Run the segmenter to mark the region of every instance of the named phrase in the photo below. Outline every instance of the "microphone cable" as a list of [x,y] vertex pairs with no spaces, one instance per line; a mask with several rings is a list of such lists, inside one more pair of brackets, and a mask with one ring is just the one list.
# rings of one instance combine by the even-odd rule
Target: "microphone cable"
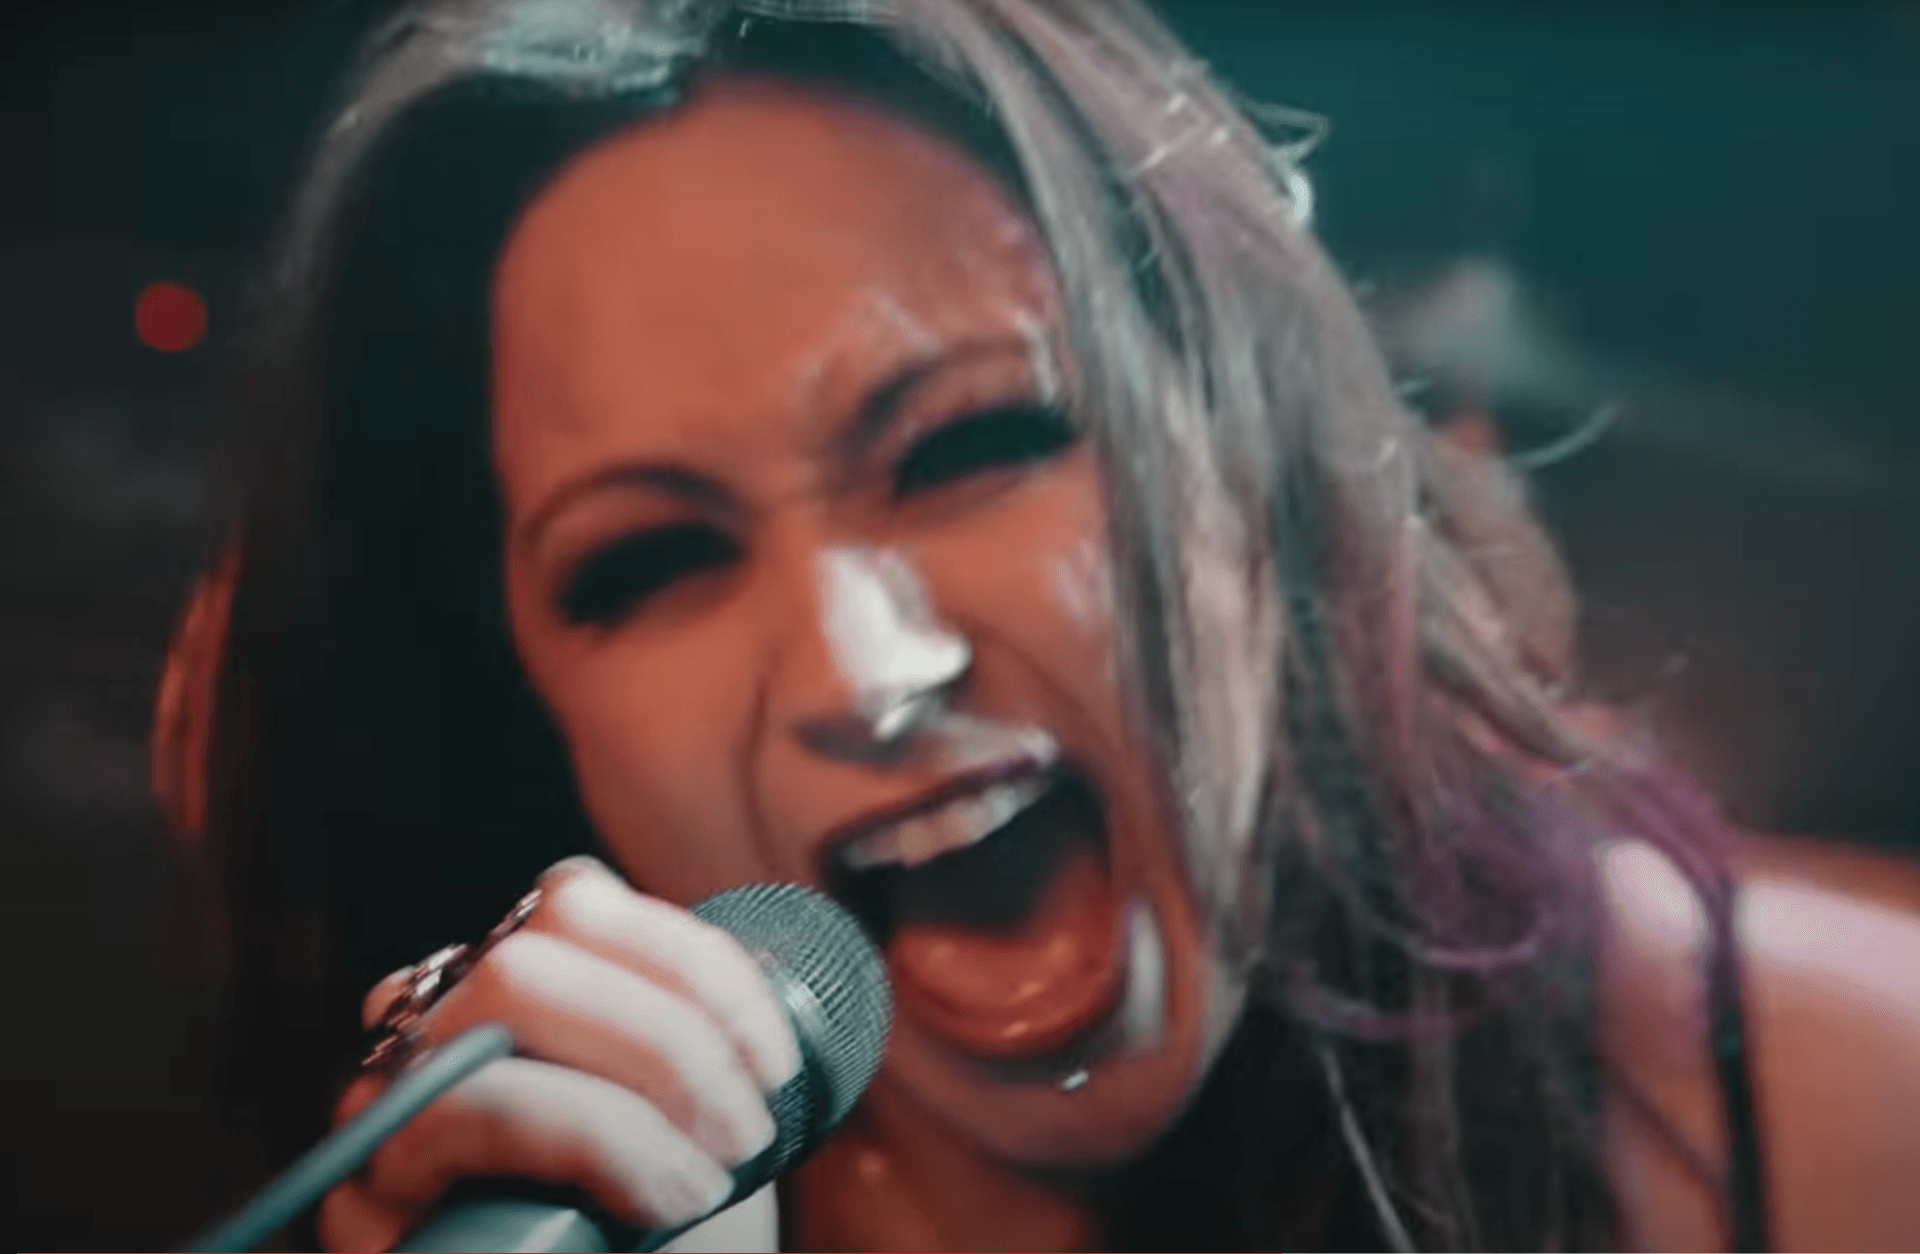
[[511,1054],[514,1044],[510,1031],[498,1023],[486,1023],[471,1029],[431,1053],[395,1079],[389,1088],[358,1114],[318,1143],[252,1199],[243,1209],[180,1248],[184,1252],[236,1252],[251,1250],[314,1204],[367,1161],[385,1140],[442,1094],[489,1063]]

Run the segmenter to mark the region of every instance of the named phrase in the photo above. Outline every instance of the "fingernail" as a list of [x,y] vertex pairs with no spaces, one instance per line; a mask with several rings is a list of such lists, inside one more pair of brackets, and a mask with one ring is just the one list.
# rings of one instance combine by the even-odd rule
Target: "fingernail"
[[763,1052],[763,1068],[771,1081],[765,1086],[769,1092],[784,1085],[800,1072],[803,1062],[799,1048],[791,1033],[782,1031]]
[[750,1160],[772,1144],[777,1132],[770,1113],[756,1101],[751,1107],[743,1105],[733,1110],[715,1111],[701,1115],[694,1131],[694,1140],[705,1146],[726,1166],[733,1166]]
[[754,1111],[755,1118],[751,1128],[751,1147],[743,1157],[743,1161],[756,1157],[774,1144],[778,1134],[778,1127],[771,1114],[766,1108],[755,1106]]
[[701,1197],[702,1214],[710,1213],[728,1201],[736,1189],[736,1183],[730,1174],[716,1173],[705,1182]]
[[731,1198],[736,1186],[730,1174],[703,1167],[683,1179],[683,1213],[679,1216],[662,1217],[668,1222],[690,1223],[710,1215]]
[[558,876],[582,872],[596,872],[602,874],[611,874],[600,860],[588,854],[576,854],[560,860],[550,866],[540,877],[543,882],[548,881]]

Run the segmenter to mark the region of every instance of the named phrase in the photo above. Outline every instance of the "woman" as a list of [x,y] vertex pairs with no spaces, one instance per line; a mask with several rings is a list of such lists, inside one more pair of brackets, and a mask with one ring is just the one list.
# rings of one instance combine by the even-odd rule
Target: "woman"
[[[577,1186],[634,1223],[695,1219],[771,1132],[761,1096],[797,1065],[785,1022],[741,952],[682,908],[728,886],[771,878],[826,888],[883,944],[900,1012],[881,1075],[843,1131],[779,1189],[784,1248],[1760,1247],[1899,1244],[1920,1238],[1920,1210],[1893,1182],[1920,1164],[1911,1133],[1920,1002],[1897,968],[1920,951],[1914,924],[1825,900],[1819,937],[1795,929],[1790,890],[1736,888],[1713,810],[1634,746],[1584,733],[1570,697],[1570,605],[1551,555],[1500,473],[1431,439],[1402,411],[1350,298],[1306,231],[1305,182],[1147,12],[1125,0],[906,0],[884,5],[479,0],[420,5],[387,30],[320,152],[262,304],[252,443],[221,572],[190,617],[162,717],[163,784],[216,874],[241,991],[235,1084],[285,1096],[287,1069],[351,1066],[350,1006],[379,974],[485,925],[536,879],[521,922],[425,1013],[417,1044],[500,1018],[522,1048],[425,1114],[320,1209],[328,1248],[389,1246],[464,1177],[506,1175]],[[319,1133],[325,1102],[304,1089],[265,1113],[293,1150]],[[721,1241],[772,1239],[772,1197],[735,1212]],[[365,996],[369,1026],[419,983],[404,966]],[[370,1100],[391,1072],[376,1065],[346,1086],[340,1117]]]

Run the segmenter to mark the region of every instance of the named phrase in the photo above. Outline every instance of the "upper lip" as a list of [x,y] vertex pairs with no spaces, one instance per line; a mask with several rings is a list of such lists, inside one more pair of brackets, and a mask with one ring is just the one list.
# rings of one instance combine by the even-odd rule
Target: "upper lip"
[[896,823],[934,811],[956,799],[1010,781],[1048,775],[1058,768],[1056,763],[1021,757],[959,774],[901,804],[865,814],[830,831],[821,843],[823,859],[830,862],[849,845]]

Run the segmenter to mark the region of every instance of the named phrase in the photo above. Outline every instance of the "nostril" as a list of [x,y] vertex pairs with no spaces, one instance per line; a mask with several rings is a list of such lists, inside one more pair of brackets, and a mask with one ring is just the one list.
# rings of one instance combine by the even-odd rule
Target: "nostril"
[[894,741],[921,731],[946,709],[950,693],[949,686],[942,686],[877,694],[861,701],[858,713],[868,724],[875,740]]
[[919,733],[946,709],[947,689],[943,686],[866,694],[857,703],[857,712],[804,720],[799,727],[800,735],[816,751],[839,757],[854,757],[864,761],[898,762]]
[[915,738],[901,734],[883,735],[878,733],[872,721],[853,714],[803,719],[796,727],[796,735],[809,750],[824,757],[875,766],[896,766],[904,762],[912,751]]

